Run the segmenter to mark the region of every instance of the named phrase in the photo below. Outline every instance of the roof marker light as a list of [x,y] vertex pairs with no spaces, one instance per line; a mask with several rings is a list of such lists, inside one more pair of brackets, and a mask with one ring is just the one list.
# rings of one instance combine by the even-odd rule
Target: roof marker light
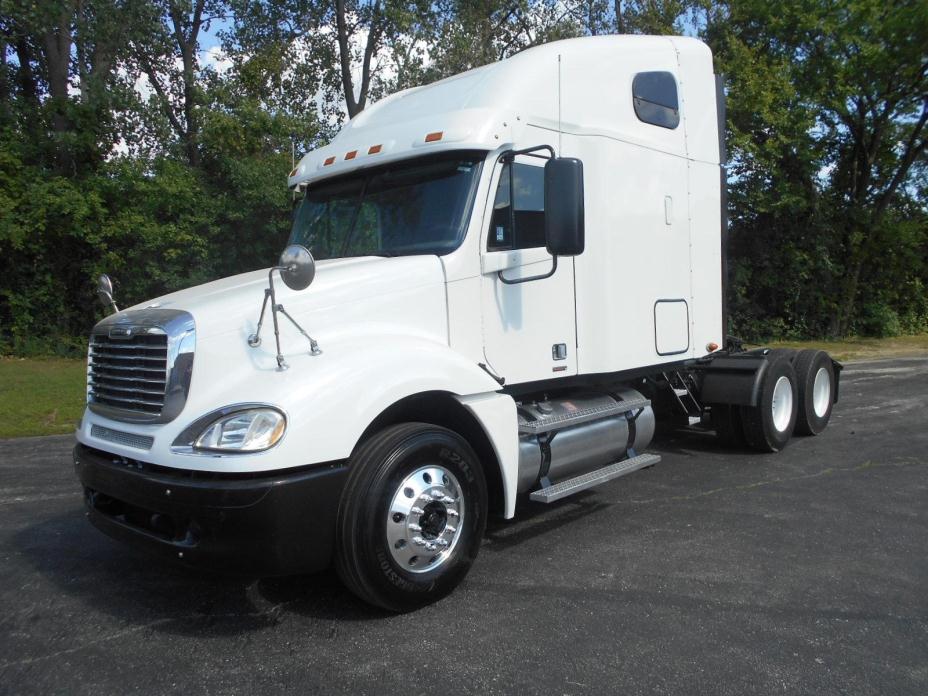
[[345,156],[345,160],[349,160],[354,159],[357,155],[357,150],[354,150],[347,152]]
[[333,164],[335,161],[335,156],[330,156],[324,160],[323,165],[326,166]]
[[377,154],[381,152],[382,146],[381,144],[377,144],[370,147],[368,151],[368,155],[370,155]]
[[434,132],[430,133],[425,136],[425,142],[435,142],[441,140],[443,136],[443,131]]

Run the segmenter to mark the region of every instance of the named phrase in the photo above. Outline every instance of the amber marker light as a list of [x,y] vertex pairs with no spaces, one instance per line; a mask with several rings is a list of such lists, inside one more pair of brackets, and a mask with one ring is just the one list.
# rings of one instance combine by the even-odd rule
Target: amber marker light
[[706,345],[706,347],[707,351],[712,352],[718,350],[719,346],[716,342],[711,342]]
[[352,150],[354,151],[349,151],[345,156],[345,160],[349,160],[354,159],[357,155],[357,150]]
[[380,153],[382,149],[382,145],[378,144],[370,147],[368,151],[368,155],[371,155]]
[[434,132],[430,133],[425,136],[425,142],[435,142],[441,140],[443,136],[443,131]]
[[290,178],[291,178],[297,174],[298,170],[298,168],[295,168],[290,172],[289,177]]
[[324,166],[328,166],[334,163],[335,161],[335,156],[331,156],[325,159],[323,164]]

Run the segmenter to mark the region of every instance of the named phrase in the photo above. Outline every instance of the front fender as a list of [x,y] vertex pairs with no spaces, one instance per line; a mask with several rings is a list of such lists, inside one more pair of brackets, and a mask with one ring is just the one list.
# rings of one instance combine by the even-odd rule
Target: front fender
[[293,465],[346,459],[369,424],[388,407],[406,397],[425,392],[444,391],[461,397],[498,391],[499,384],[480,368],[443,344],[416,337],[378,336],[348,345],[329,344],[325,350],[330,356],[337,352],[338,358],[289,396],[287,407],[290,416],[287,450],[310,454],[310,460],[289,463]]

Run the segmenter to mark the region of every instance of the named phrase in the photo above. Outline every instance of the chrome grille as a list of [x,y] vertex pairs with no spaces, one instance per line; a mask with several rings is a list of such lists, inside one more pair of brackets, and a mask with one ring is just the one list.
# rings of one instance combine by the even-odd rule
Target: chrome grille
[[167,381],[168,338],[166,334],[145,334],[124,338],[118,338],[107,335],[93,335],[90,344],[88,393],[93,402],[141,412],[157,416],[161,414],[164,404]]
[[95,326],[89,343],[87,393],[89,409],[112,419],[138,423],[162,423],[171,421],[180,413],[185,404],[191,380],[195,343],[195,328],[192,316],[185,311],[156,308],[147,308],[111,315]]

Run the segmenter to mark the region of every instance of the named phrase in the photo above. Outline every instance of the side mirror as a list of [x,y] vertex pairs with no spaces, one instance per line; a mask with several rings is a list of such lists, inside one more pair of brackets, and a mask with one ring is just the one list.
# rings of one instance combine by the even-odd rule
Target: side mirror
[[305,246],[293,244],[285,248],[280,257],[278,264],[280,271],[281,277],[286,285],[293,290],[300,291],[306,288],[312,283],[315,273],[315,264],[313,256]]
[[113,283],[107,274],[101,274],[98,279],[96,291],[99,298],[102,304],[116,313],[118,310],[113,297]]
[[552,158],[545,164],[544,171],[545,239],[548,252],[553,256],[575,256],[583,253],[585,244],[584,216],[583,168],[581,160],[574,158]]

